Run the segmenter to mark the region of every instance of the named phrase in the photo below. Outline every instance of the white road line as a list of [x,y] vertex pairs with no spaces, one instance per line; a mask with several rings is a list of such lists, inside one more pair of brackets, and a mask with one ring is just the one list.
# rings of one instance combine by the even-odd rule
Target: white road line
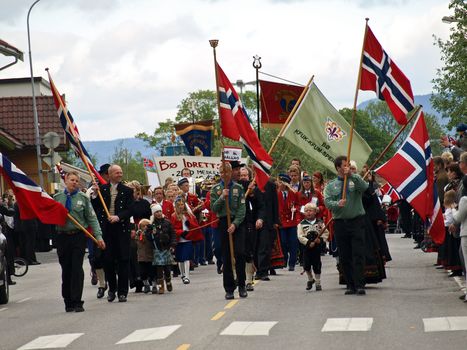
[[219,335],[235,335],[248,336],[269,335],[269,332],[272,327],[277,324],[277,321],[267,322],[240,322],[236,321],[238,322],[233,322],[225,329]]
[[424,328],[425,332],[454,331],[467,330],[467,317],[449,317],[427,318],[423,318]]
[[70,334],[61,334],[57,335],[43,336],[39,337],[28,343],[17,349],[20,350],[43,349],[60,348],[64,348],[68,346],[72,342],[84,334],[85,333],[74,333]]
[[368,331],[371,329],[373,322],[373,318],[328,318],[321,331],[324,332],[330,332],[351,331]]
[[180,325],[174,325],[172,326],[168,326],[153,328],[143,329],[137,330],[132,333],[115,344],[122,344],[136,342],[165,339],[182,326]]
[[31,299],[33,298],[31,297],[27,297],[29,298],[25,298],[20,300],[15,303],[19,303],[17,304],[22,303]]

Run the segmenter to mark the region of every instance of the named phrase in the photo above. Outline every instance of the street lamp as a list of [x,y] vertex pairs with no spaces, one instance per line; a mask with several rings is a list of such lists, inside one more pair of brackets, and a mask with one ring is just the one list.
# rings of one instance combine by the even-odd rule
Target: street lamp
[[442,22],[445,23],[449,24],[451,23],[455,23],[459,21],[453,16],[443,16],[442,18]]
[[37,158],[38,168],[39,181],[41,188],[44,188],[44,183],[42,169],[42,164],[40,146],[40,142],[39,125],[37,109],[35,94],[34,80],[32,62],[31,48],[30,35],[30,30],[29,21],[30,15],[32,8],[41,0],[36,0],[29,9],[27,16],[27,31],[28,39],[29,59],[31,79],[33,105],[33,107],[35,133],[36,154]]

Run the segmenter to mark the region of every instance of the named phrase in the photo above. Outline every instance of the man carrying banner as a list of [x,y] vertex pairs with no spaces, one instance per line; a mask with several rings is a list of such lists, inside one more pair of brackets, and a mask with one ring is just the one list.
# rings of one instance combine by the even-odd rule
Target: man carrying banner
[[[62,271],[62,296],[64,300],[66,312],[84,312],[82,297],[84,280],[83,261],[86,245],[86,237],[74,223],[68,219],[64,226],[57,225],[57,234],[55,242],[57,249],[57,253]],[[66,173],[65,180],[65,190],[55,195],[54,199],[64,205],[71,215],[84,227],[91,227],[94,235],[98,242],[99,248],[105,249],[105,244],[103,240],[101,230],[89,198],[79,190],[79,174],[74,171]]]
[[[347,283],[346,295],[354,294],[361,295],[365,295],[364,284],[365,244],[365,230],[364,215],[365,213],[362,202],[362,195],[369,185],[357,174],[351,174],[346,156],[337,156],[334,162],[335,168],[338,174],[337,178],[329,182],[325,189],[324,194],[326,207],[331,210],[334,220],[335,239],[338,247],[340,268],[342,269]],[[343,180],[346,175],[348,179],[348,183],[346,193],[346,199],[342,199]]]
[[[246,211],[243,187],[232,180],[227,184],[221,179],[220,183],[213,187],[211,191],[211,210],[216,214],[219,219],[218,231],[220,235],[223,265],[223,283],[226,294],[225,297],[227,300],[234,299],[234,291],[236,287],[233,268],[235,268],[240,297],[244,298],[248,296],[245,286],[245,265],[244,248],[245,234],[242,229],[241,225],[244,220]],[[228,162],[220,163],[219,170],[222,179],[232,179],[232,167]],[[232,268],[231,250],[229,244],[229,235],[232,235],[235,255],[235,266]],[[226,201],[229,201],[231,225],[228,228],[227,208]]]

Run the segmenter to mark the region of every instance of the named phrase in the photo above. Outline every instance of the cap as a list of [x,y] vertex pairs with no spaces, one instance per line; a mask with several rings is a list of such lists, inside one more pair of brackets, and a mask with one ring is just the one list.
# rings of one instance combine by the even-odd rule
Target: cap
[[289,175],[285,174],[279,174],[279,176],[278,176],[280,180],[289,184],[291,183],[291,179]]
[[162,207],[158,204],[154,204],[152,205],[151,206],[151,210],[152,214],[153,214],[158,211],[162,211]]
[[312,180],[310,176],[308,175],[304,175],[302,179],[302,181],[311,181]]
[[101,165],[98,172],[102,175],[103,174],[107,173],[110,166],[110,164],[106,163]]
[[184,177],[180,179],[179,180],[177,184],[179,186],[180,186],[186,183],[189,183],[189,180],[185,177]]
[[457,125],[456,130],[458,132],[463,132],[467,131],[467,124],[463,123],[461,123]]
[[239,168],[245,166],[245,164],[235,160],[236,161],[229,161],[230,165],[231,165],[232,169]]

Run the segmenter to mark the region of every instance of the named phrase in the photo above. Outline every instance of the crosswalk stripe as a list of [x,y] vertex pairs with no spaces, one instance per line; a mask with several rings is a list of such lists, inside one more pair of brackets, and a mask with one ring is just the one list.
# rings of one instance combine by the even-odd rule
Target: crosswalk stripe
[[467,317],[449,317],[427,318],[423,318],[424,327],[424,331],[427,332],[451,331],[467,330]]
[[368,331],[371,329],[373,322],[373,318],[328,318],[321,331],[324,332],[352,331]]
[[64,348],[68,346],[72,342],[84,334],[85,333],[72,333],[68,334],[64,334],[44,336],[39,337],[17,349],[20,350],[42,349],[59,348]]
[[137,330],[130,334],[126,337],[116,343],[117,344],[122,344],[136,342],[165,339],[182,326],[180,325],[173,325],[171,326],[167,326]]
[[242,322],[234,321],[225,329],[219,334],[224,335],[235,335],[248,336],[269,335],[270,330],[278,321],[266,322]]

